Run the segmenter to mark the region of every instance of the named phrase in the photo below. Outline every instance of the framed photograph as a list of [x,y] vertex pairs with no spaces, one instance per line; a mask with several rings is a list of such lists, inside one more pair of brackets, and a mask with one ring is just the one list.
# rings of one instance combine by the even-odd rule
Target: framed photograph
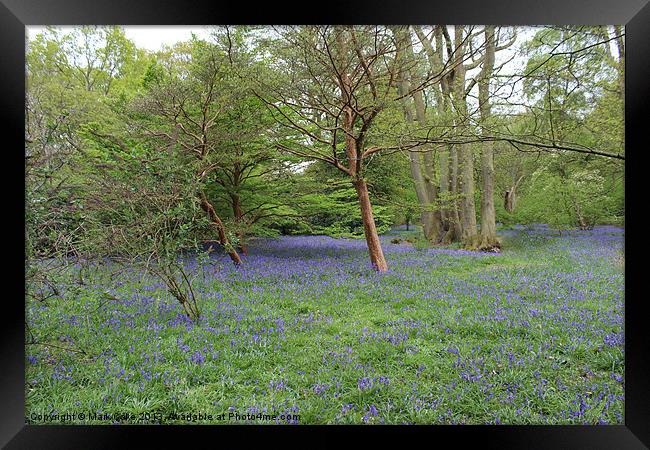
[[138,437],[158,446],[177,436],[221,444],[224,435],[248,444],[250,437],[313,441],[312,431],[336,446],[358,432],[362,439],[409,438],[491,448],[650,448],[650,345],[643,287],[641,241],[644,149],[650,75],[647,0],[490,3],[470,0],[458,5],[419,1],[378,3],[334,1],[315,9],[271,3],[253,6],[214,3],[2,0],[0,7],[2,110],[6,155],[11,155],[7,221],[24,264],[8,277],[19,293],[6,296],[0,443],[7,448],[116,448]]

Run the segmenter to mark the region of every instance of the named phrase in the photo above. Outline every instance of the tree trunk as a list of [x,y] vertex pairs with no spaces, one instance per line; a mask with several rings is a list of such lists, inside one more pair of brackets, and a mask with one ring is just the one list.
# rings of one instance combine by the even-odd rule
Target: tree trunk
[[450,167],[450,188],[449,190],[454,198],[451,202],[452,207],[450,211],[451,215],[451,220],[454,231],[454,240],[460,240],[462,236],[463,225],[462,216],[461,217],[462,211],[460,207],[460,203],[456,196],[460,193],[458,175],[458,150],[456,146],[450,144],[450,161],[449,159]]
[[485,250],[494,250],[501,247],[496,234],[496,214],[494,200],[494,175],[493,152],[493,142],[486,142],[482,150],[481,166],[482,178],[481,217],[481,229],[480,227],[481,242],[478,249]]
[[523,178],[523,174],[515,181],[513,178],[513,183],[510,189],[505,192],[504,201],[504,209],[508,212],[513,212],[516,206],[516,194],[517,188],[520,182]]
[[[617,68],[619,89],[619,97],[621,101],[621,116],[623,119],[623,124],[624,126],[625,110],[625,44],[623,35],[624,31],[621,26],[615,26],[614,30],[617,36],[616,41],[618,52],[618,63],[616,67]],[[623,131],[621,134],[621,150],[625,150],[625,129],[623,125]]]
[[210,218],[218,232],[220,243],[228,254],[235,265],[241,265],[241,258],[229,241],[225,232],[225,229],[221,220],[217,214],[212,204],[209,202],[204,192],[200,192],[199,197],[200,195],[201,205],[202,209],[207,212]]
[[[461,187],[460,191],[462,195],[461,202],[462,240],[466,245],[476,238],[477,233],[476,218],[476,210],[474,196],[474,169],[472,149],[469,144],[458,144],[458,150],[459,162],[461,171],[460,175]],[[463,63],[466,50],[466,41],[465,30],[463,26],[455,26],[456,64],[454,72],[454,83],[453,90],[456,109],[457,130],[462,134],[468,125],[468,114],[466,96],[466,69]]]
[[381,246],[374,219],[367,186],[366,181],[362,178],[353,181],[360,204],[365,236],[372,264],[374,269],[380,272],[386,272],[388,267]]
[[345,171],[351,178],[359,200],[365,236],[373,268],[380,272],[387,272],[387,267],[376,228],[366,182],[362,177],[363,162],[363,149],[359,144],[363,138],[354,136],[354,125],[359,117],[358,112],[352,106],[352,81],[343,61],[347,51],[347,43],[340,28],[335,28],[337,46],[340,53],[338,76],[341,99],[343,106],[342,110],[343,114],[342,127],[345,134],[345,150],[349,165]]
[[[431,176],[427,177],[427,164],[433,164],[430,157],[423,163],[420,154],[424,146],[419,146],[409,150],[410,170],[421,211],[421,220],[425,238],[430,242],[437,242],[440,236],[441,225],[439,212],[433,210],[433,202],[438,195]],[[411,90],[413,73],[408,69],[414,58],[410,35],[407,27],[394,27],[393,32],[397,43],[396,57],[400,63],[398,90],[402,97],[401,101],[406,122],[409,127],[416,121],[422,126],[424,121],[424,106],[421,91],[412,94],[415,104],[416,114],[414,115],[408,94]]]
[[[450,158],[452,158],[453,146],[448,144],[441,149],[440,156],[440,190],[443,195],[445,207],[441,211],[445,234],[442,239],[442,244],[447,244],[460,239],[462,232],[461,224],[456,201],[450,202],[449,197],[457,192],[457,181],[452,186],[452,164],[456,164]],[[436,26],[434,30],[434,34],[437,52],[434,52],[433,47],[426,39],[423,34],[419,34],[420,40],[427,51],[432,64],[433,73],[440,73],[443,69],[443,33],[442,26]],[[437,101],[440,117],[452,118],[450,76],[441,78],[439,83],[440,91]]]
[[508,212],[510,213],[514,211],[516,200],[516,192],[513,187],[509,190],[505,191],[504,198],[504,209]]
[[[479,246],[479,250],[495,251],[500,249],[500,244],[496,234],[496,216],[494,200],[494,162],[493,153],[495,144],[491,141],[487,141],[482,145],[481,162],[482,184],[481,207],[481,227],[480,232],[481,240]],[[485,26],[486,47],[483,66],[479,79],[479,107],[481,118],[483,134],[487,134],[485,128],[490,125],[491,109],[489,95],[489,85],[494,66],[496,45],[494,34],[495,26]]]
[[461,202],[462,206],[463,230],[463,240],[467,243],[474,238],[477,234],[476,209],[474,195],[475,190],[474,181],[474,167],[472,150],[470,145],[466,144],[460,144],[460,152],[462,159],[461,174],[462,184],[461,188],[462,198]]
[[461,235],[455,233],[459,227],[459,219],[454,203],[450,202],[449,197],[453,193],[450,187],[450,145],[446,145],[440,152],[439,160],[440,170],[440,189],[444,206],[441,210],[441,217],[443,225],[444,234],[441,239],[441,243],[446,245],[451,243]]
[[[436,242],[440,230],[434,213],[431,209],[431,201],[430,192],[427,188],[425,179],[422,172],[422,161],[420,160],[419,147],[409,150],[410,170],[419,204],[421,208],[421,220],[425,237],[430,242]],[[405,103],[404,108],[405,117],[408,123],[412,123],[412,113],[409,106]],[[406,103],[406,98],[403,102]]]
[[[435,170],[435,163],[432,150],[430,145],[426,145],[421,168],[424,180],[424,185],[427,192],[428,201],[427,205],[430,211],[428,219],[430,223],[430,231],[432,239],[429,240],[437,243],[441,237],[442,225],[442,218],[441,213],[436,204],[438,197],[438,191],[434,174]],[[418,125],[424,129],[427,125],[425,113],[425,106],[422,91],[417,90],[412,93],[415,106],[415,114]],[[410,61],[414,61],[415,57],[410,33],[407,28],[406,46],[405,46],[407,57]],[[410,85],[409,92],[413,86],[413,81],[416,77],[412,68],[409,72]]]

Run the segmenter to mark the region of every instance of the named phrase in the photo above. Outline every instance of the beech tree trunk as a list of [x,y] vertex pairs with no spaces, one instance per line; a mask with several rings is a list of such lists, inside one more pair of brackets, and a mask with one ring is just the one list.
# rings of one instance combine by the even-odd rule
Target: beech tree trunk
[[[431,199],[430,195],[431,191],[426,186],[427,182],[423,176],[422,163],[420,156],[420,145],[408,151],[411,176],[413,180],[416,194],[421,210],[420,216],[424,234],[428,241],[433,242],[437,237],[437,230],[434,229],[434,219],[432,211],[430,209]],[[410,84],[407,73],[401,70],[398,91],[404,96],[401,100],[406,123],[410,125],[414,122],[414,115],[407,95],[410,90]],[[403,60],[403,41],[407,39],[406,34],[396,31],[396,38],[398,42],[398,58]]]
[[[482,145],[481,162],[482,184],[481,209],[481,227],[480,232],[481,240],[478,249],[491,251],[500,249],[500,244],[496,234],[496,216],[494,200],[494,162],[493,158],[494,142],[487,141]],[[483,65],[479,80],[479,104],[483,133],[486,134],[485,127],[490,125],[491,111],[489,96],[489,83],[493,72],[495,57],[495,26],[485,26],[486,47]]]
[[[444,71],[443,56],[445,46],[451,63],[455,69],[441,78],[439,84],[440,92],[435,91],[440,115],[454,121],[455,126],[450,131],[454,134],[458,133],[461,120],[457,111],[452,108],[459,96],[464,99],[464,93],[458,87],[459,79],[462,79],[463,86],[465,77],[462,65],[462,54],[464,50],[458,42],[456,48],[452,50],[452,42],[446,30],[446,26],[442,25],[434,28],[436,51],[419,26],[414,28],[428,56],[433,73],[440,73]],[[445,198],[444,203],[445,205],[441,213],[445,232],[441,242],[446,244],[462,239],[463,229],[463,215],[462,202],[458,198],[461,191],[461,184],[459,178],[459,149],[457,145],[449,144],[440,151],[440,172],[441,192]],[[458,25],[456,32],[462,35],[463,27]]]
[[[476,238],[477,233],[476,210],[474,195],[474,166],[472,150],[470,144],[459,144],[457,148],[460,168],[461,194],[462,241],[467,245]],[[466,55],[467,46],[464,26],[455,26],[456,62],[454,73],[454,86],[453,90],[457,116],[457,128],[461,135],[467,126],[468,114],[466,96],[466,69],[463,61]]]
[[356,190],[360,205],[364,229],[364,233],[368,248],[372,265],[374,269],[380,272],[386,272],[388,267],[383,253],[376,227],[373,214],[366,181],[362,178],[357,178],[353,183]]
[[474,177],[474,167],[472,150],[469,144],[460,144],[460,155],[462,159],[462,175],[461,177],[462,181],[461,192],[463,196],[461,201],[462,207],[463,229],[463,241],[469,243],[477,234],[476,209],[474,195],[475,189],[473,175]]
[[[623,36],[624,31],[621,26],[615,26],[614,30],[617,36],[616,41],[618,52],[618,61],[617,68],[619,87],[619,97],[621,101],[621,113],[623,118],[625,118],[625,44]],[[621,136],[621,146],[623,150],[625,147],[625,134],[624,127]]]
[[[435,170],[435,163],[430,145],[424,146],[423,161],[421,168],[424,180],[424,186],[427,192],[428,202],[427,206],[430,212],[427,218],[430,224],[430,230],[431,238],[427,238],[433,242],[439,242],[443,226],[441,213],[436,204],[438,197],[438,191],[434,174]],[[425,111],[425,106],[422,91],[417,90],[412,93],[415,106],[415,114],[418,125],[424,129],[427,125]],[[407,28],[405,49],[409,61],[413,61],[415,57],[410,33]],[[413,69],[409,70],[409,91],[411,90],[415,76]]]
[[[456,201],[449,202],[448,197],[457,193],[457,176],[453,175],[454,181],[452,186],[453,163],[457,171],[457,160],[452,161],[454,149],[452,145],[448,144],[441,149],[440,156],[440,180],[441,192],[445,198],[445,208],[441,210],[445,231],[442,241],[444,245],[461,239],[462,228]],[[418,35],[429,56],[434,73],[440,73],[443,69],[443,27],[439,25],[434,28],[434,34],[437,51],[436,53],[430,43],[420,31]],[[440,78],[440,94],[438,100],[439,114],[443,117],[452,118],[451,97],[451,75]]]
[[[440,212],[435,204],[438,196],[438,192],[434,177],[434,161],[430,147],[422,145],[409,150],[410,169],[419,203],[422,210],[421,215],[421,220],[425,237],[429,242],[438,243],[441,237],[442,221]],[[415,76],[410,67],[415,59],[409,27],[394,27],[393,32],[397,42],[396,49],[396,57],[400,63],[398,90],[402,98],[401,100],[407,124],[417,123],[421,127],[426,127],[425,108],[421,90],[417,90],[409,95],[414,84]],[[415,115],[410,102],[411,96],[415,106]]]
[[241,259],[239,255],[228,239],[222,222],[211,203],[209,202],[205,193],[201,192],[199,195],[202,209],[207,212],[216,229],[217,229],[220,243],[228,254],[235,265],[241,265]]

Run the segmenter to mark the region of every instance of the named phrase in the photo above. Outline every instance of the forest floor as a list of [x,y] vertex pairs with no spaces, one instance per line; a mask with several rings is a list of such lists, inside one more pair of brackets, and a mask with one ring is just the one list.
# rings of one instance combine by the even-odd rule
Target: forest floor
[[85,284],[60,288],[60,296],[27,304],[28,342],[26,349],[26,418],[29,423],[45,423],[38,415],[77,413],[75,418],[49,417],[55,423],[288,423],[311,424],[341,423],[506,424],[624,424],[623,228],[599,227],[591,231],[555,232],[539,226],[501,230],[505,250],[500,254],[481,254],[455,249],[433,249],[390,243],[402,230],[381,238],[390,270],[383,275],[371,271],[364,240],[303,236],[253,240],[243,266],[235,269],[224,256],[216,255],[207,263],[187,258],[203,317],[197,324],[186,319],[179,305],[157,280],[132,272],[112,274],[111,264],[84,270]]

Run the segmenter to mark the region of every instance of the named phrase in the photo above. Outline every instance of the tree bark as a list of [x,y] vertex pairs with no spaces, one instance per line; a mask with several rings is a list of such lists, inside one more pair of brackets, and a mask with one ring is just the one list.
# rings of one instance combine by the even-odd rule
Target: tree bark
[[462,210],[463,228],[462,233],[464,242],[468,242],[477,235],[476,209],[474,195],[475,190],[474,181],[474,170],[473,153],[470,145],[466,144],[460,144],[460,155],[462,159],[461,168],[461,175],[462,183],[461,188],[462,198],[461,202],[462,206]]
[[358,178],[353,182],[360,204],[365,236],[372,264],[374,269],[380,272],[386,272],[388,267],[381,246],[374,219],[367,186],[366,181],[362,178]]
[[217,214],[212,204],[208,200],[204,192],[200,192],[199,195],[202,209],[207,212],[210,218],[218,232],[220,243],[228,254],[235,265],[241,265],[241,258],[235,249],[231,244],[225,232],[225,228],[221,220]]

